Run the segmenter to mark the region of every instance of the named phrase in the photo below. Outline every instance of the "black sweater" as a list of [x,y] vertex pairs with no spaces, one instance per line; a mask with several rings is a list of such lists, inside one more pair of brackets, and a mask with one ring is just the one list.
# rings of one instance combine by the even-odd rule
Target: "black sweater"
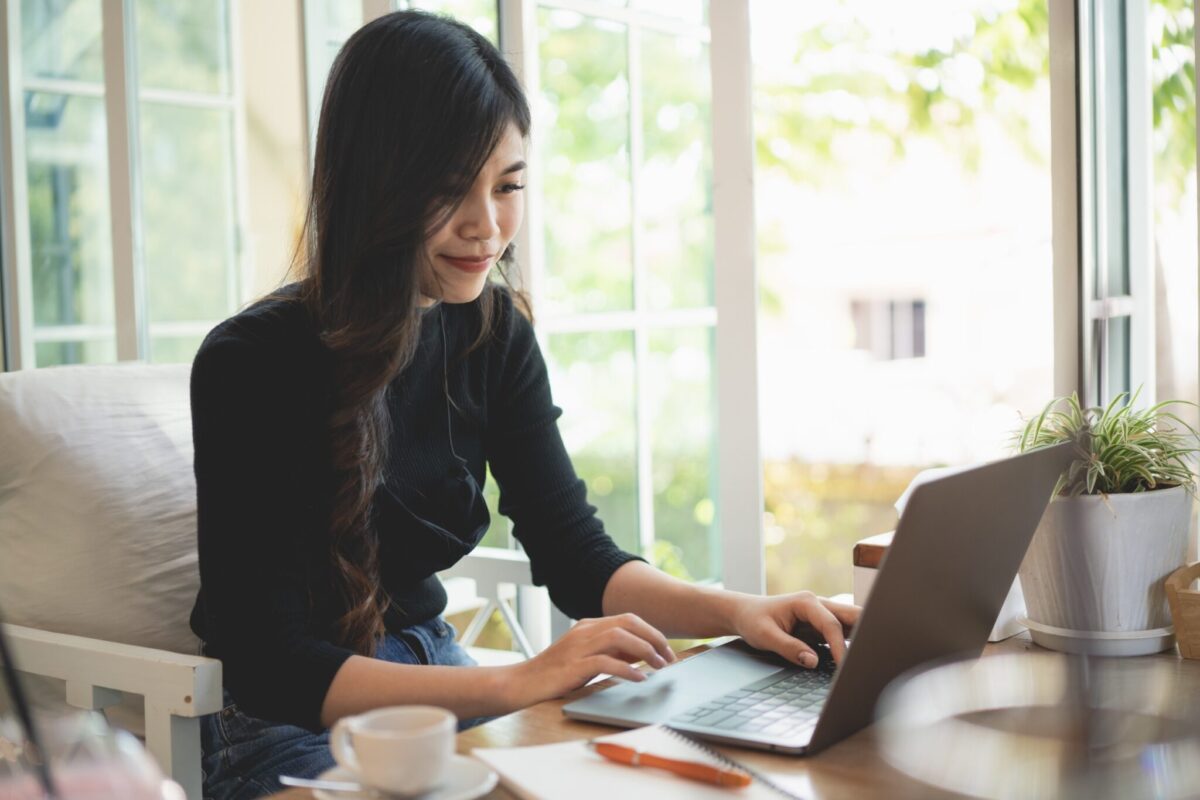
[[[333,397],[332,361],[301,304],[285,299],[266,299],[221,324],[208,335],[195,358],[191,382],[201,588],[191,618],[192,628],[205,643],[205,653],[223,661],[225,686],[243,711],[259,717],[320,730],[320,710],[335,673],[353,652],[336,644],[334,621],[343,611],[332,588],[327,537],[332,494],[327,430]],[[515,310],[510,293],[498,287],[498,311],[491,339],[465,357],[461,357],[480,329],[479,303],[437,306],[423,312],[421,340],[415,360],[389,388],[392,430],[386,481],[373,498],[383,587],[393,600],[384,620],[390,632],[433,618],[445,608],[446,595],[435,573],[454,564],[477,543],[471,531],[454,530],[454,510],[437,507],[447,473],[457,466],[450,443],[482,487],[488,464],[501,489],[500,511],[513,520],[513,532],[530,557],[534,582],[548,586],[553,602],[570,617],[600,616],[602,592],[614,570],[635,557],[622,551],[608,538],[564,449],[556,421],[561,412],[552,403],[545,364],[529,322]],[[413,513],[449,529],[451,537],[413,521]],[[453,411],[446,410],[445,374]],[[449,358],[443,360],[443,327]]]

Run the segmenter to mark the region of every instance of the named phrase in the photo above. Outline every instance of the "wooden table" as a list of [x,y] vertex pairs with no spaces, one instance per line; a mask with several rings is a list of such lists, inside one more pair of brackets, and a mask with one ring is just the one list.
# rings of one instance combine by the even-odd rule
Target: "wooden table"
[[[814,757],[795,757],[721,745],[717,748],[753,769],[768,775],[799,796],[831,800],[842,798],[895,798],[899,800],[959,797],[918,782],[891,768],[883,760],[873,725]],[[611,680],[580,689],[564,698],[547,701],[459,734],[457,738],[458,753],[469,754],[475,747],[503,747],[537,745],[590,737],[616,732],[615,728],[567,719],[560,710],[564,704],[611,685]],[[1181,660],[1173,651],[1141,660],[1169,661],[1175,665],[1182,699],[1200,698],[1200,661]],[[1033,651],[1047,652],[1032,643],[1025,633],[986,647],[984,656]],[[313,800],[308,791],[292,790],[273,796],[277,800]],[[487,796],[491,800],[516,800],[516,796],[501,786]],[[682,653],[683,657],[704,651],[704,645]]]

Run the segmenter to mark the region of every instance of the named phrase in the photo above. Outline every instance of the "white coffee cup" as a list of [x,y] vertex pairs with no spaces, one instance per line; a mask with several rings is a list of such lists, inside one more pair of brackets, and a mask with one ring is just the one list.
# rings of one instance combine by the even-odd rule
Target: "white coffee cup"
[[330,743],[333,755],[338,764],[354,773],[360,782],[377,789],[400,794],[417,794],[431,790],[444,781],[454,750],[454,738],[457,727],[456,715],[447,710],[431,706],[398,706],[379,709],[339,720],[331,730]]

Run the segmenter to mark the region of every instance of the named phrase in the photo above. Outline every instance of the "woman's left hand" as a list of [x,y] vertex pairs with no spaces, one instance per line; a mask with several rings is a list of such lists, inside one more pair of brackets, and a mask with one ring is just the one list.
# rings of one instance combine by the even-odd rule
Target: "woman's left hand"
[[856,606],[832,602],[807,591],[768,597],[743,595],[739,597],[731,619],[735,633],[754,648],[775,652],[790,662],[808,668],[817,666],[817,655],[810,645],[792,635],[792,631],[798,626],[806,623],[816,630],[828,643],[834,660],[840,664],[845,652],[845,639],[851,627],[857,622],[861,609]]

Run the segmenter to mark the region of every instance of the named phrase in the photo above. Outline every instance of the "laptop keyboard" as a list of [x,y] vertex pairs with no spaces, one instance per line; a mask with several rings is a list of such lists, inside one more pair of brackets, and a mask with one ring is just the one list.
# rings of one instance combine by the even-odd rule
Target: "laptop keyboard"
[[835,674],[832,668],[820,668],[792,673],[776,673],[764,679],[704,703],[673,717],[668,723],[775,736],[786,736],[813,723],[817,718],[826,699]]

